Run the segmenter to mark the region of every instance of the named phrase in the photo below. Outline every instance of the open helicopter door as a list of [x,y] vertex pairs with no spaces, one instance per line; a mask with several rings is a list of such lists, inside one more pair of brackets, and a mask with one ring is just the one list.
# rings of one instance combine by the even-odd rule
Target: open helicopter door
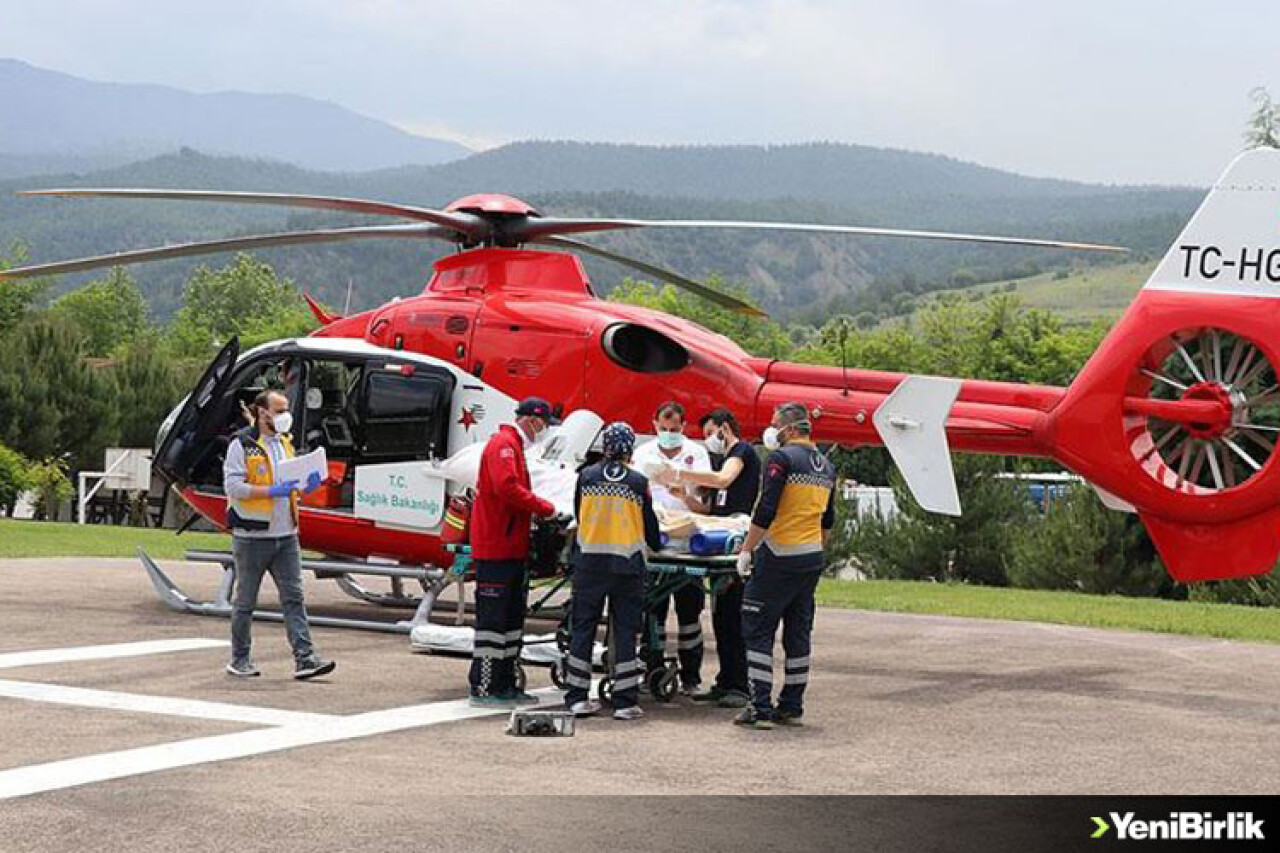
[[185,485],[197,455],[206,451],[215,427],[206,416],[222,398],[239,354],[239,340],[234,336],[217,354],[182,405],[174,410],[160,430],[160,436],[151,465],[168,480],[179,485]]

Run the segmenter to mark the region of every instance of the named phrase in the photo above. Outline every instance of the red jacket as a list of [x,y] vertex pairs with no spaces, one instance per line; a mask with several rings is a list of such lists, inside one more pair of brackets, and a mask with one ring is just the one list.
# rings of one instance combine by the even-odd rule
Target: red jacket
[[555,513],[554,505],[531,492],[522,436],[516,427],[504,424],[489,441],[482,454],[477,482],[477,496],[472,510],[470,536],[471,554],[474,559],[489,560],[523,560],[529,556],[531,515],[549,516]]

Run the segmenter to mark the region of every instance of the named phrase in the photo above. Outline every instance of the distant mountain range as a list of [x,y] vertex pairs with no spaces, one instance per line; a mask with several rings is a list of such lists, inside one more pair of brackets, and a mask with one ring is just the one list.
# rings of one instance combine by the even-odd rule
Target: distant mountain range
[[361,171],[412,164],[437,164],[472,153],[458,143],[418,136],[328,102],[294,95],[268,95],[233,92],[198,94],[164,86],[96,82],[40,68],[15,60],[0,58],[0,177],[15,177],[56,172],[99,170],[189,147],[215,153],[277,160],[328,171]]
[[[368,221],[340,215],[261,207],[13,198],[12,189],[60,185],[229,189],[342,195],[437,206],[476,191],[515,193],[552,214],[707,219],[785,220],[949,230],[1105,242],[1130,246],[1137,258],[1162,253],[1204,193],[1199,189],[1097,185],[1022,176],[934,154],[829,143],[771,146],[650,146],[550,141],[517,143],[470,155],[458,145],[414,136],[323,102],[291,96],[195,95],[161,87],[93,83],[0,59],[0,253],[19,240],[36,262],[177,242]],[[589,238],[699,279],[716,274],[744,284],[766,309],[783,317],[818,323],[835,311],[863,311],[869,292],[884,306],[906,295],[970,282],[1002,279],[1111,259],[1053,251],[838,236],[732,232],[631,232]],[[341,307],[350,282],[356,309],[420,289],[432,260],[451,249],[435,244],[363,243],[265,252],[264,257],[302,286]],[[182,285],[197,262],[173,262],[136,269],[158,315],[165,316],[179,304]],[[604,292],[628,271],[591,259],[586,268]],[[84,280],[82,276],[63,280],[60,290]]]

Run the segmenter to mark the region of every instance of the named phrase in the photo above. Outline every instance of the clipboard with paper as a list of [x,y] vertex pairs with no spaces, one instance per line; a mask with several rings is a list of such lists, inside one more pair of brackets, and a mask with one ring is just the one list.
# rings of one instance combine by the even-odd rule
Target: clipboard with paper
[[328,468],[327,455],[324,447],[320,447],[315,450],[304,455],[284,460],[277,465],[276,474],[277,482],[295,481],[301,486],[305,486],[311,473],[318,473],[322,481],[328,478]]

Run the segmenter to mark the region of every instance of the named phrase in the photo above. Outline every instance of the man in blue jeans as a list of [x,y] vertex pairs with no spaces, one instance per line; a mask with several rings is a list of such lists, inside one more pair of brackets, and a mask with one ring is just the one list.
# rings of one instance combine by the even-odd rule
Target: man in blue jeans
[[235,583],[231,629],[232,658],[225,671],[235,677],[252,677],[261,674],[250,658],[253,614],[264,574],[270,573],[278,591],[286,631],[295,659],[295,679],[307,679],[331,673],[337,664],[318,658],[312,645],[303,595],[297,526],[298,516],[297,492],[311,492],[323,482],[318,473],[313,473],[304,488],[296,480],[280,481],[275,473],[279,463],[295,455],[288,434],[293,424],[287,397],[277,391],[264,391],[257,396],[249,410],[255,424],[239,432],[228,446],[224,464],[224,488],[227,499],[227,526],[232,530],[235,567]]

